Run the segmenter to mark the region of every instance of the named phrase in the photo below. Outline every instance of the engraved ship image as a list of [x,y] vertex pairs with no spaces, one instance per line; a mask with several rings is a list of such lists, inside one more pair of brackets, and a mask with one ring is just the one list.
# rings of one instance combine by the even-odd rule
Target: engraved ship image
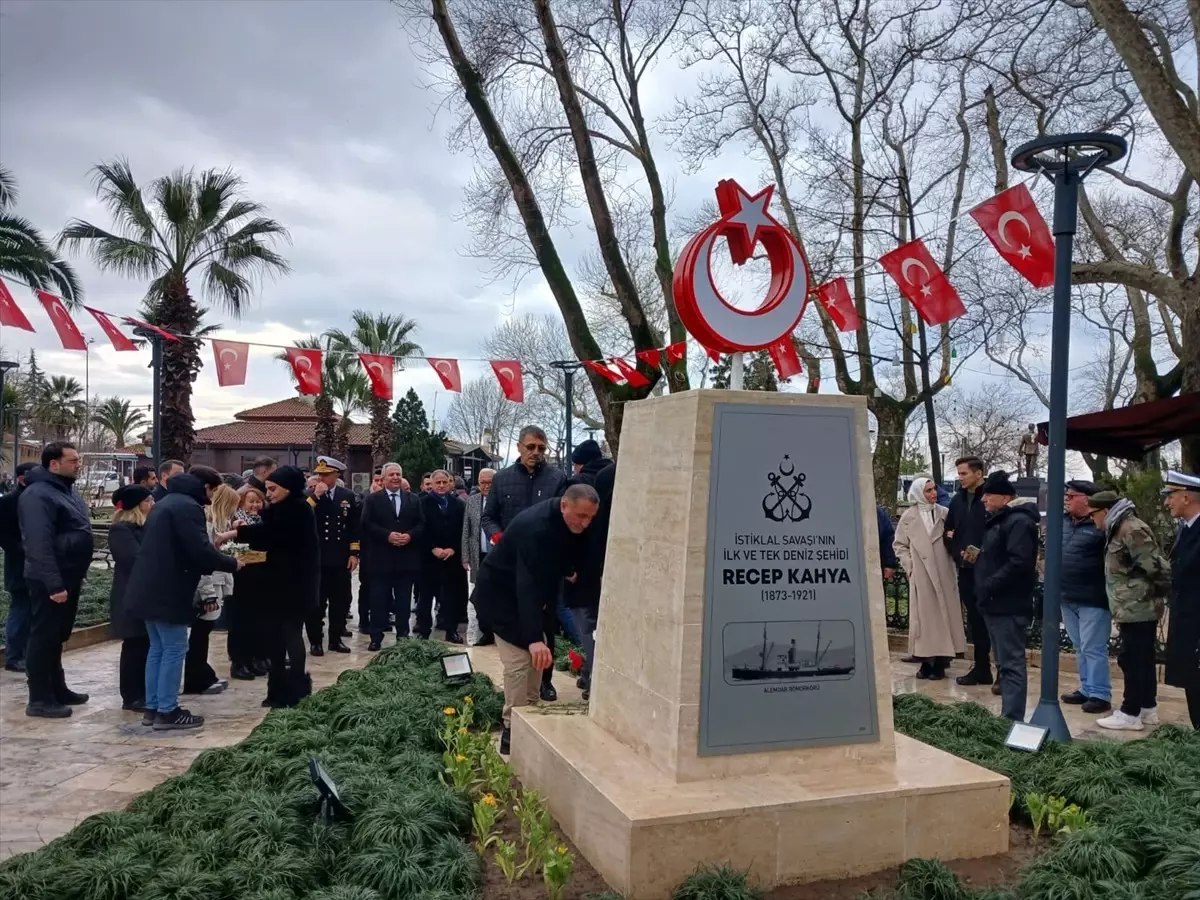
[[[731,672],[731,677],[736,681],[770,680],[780,679],[785,680],[829,676],[852,675],[855,669],[854,665],[822,666],[822,661],[832,641],[827,641],[823,649],[821,645],[821,625],[818,626],[815,652],[812,664],[807,664],[800,661],[795,639],[793,639],[786,653],[773,654],[774,642],[768,644],[767,629],[764,623],[760,666],[756,668],[746,667],[734,667]],[[773,668],[768,665],[773,658],[779,661]]]

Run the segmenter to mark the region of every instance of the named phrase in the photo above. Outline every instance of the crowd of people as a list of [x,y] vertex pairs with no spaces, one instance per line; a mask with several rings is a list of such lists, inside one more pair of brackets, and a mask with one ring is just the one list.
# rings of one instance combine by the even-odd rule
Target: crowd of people
[[[209,639],[219,621],[225,626],[231,679],[267,679],[264,707],[293,706],[313,691],[306,656],[348,652],[354,572],[358,571],[358,627],[375,653],[391,631],[397,639],[441,637],[453,644],[495,645],[504,669],[503,751],[507,752],[512,708],[553,699],[555,635],[564,634],[584,649],[578,684],[588,695],[616,466],[591,439],[574,448],[571,474],[547,463],[545,432],[531,425],[519,433],[517,461],[504,469],[480,471],[473,492],[443,469],[424,474],[414,492],[398,463],[383,464],[362,496],[344,486],[344,463],[322,455],[311,473],[261,457],[241,479],[170,459],[116,491],[108,544],[114,564],[109,628],[122,643],[118,680],[124,709],[142,713],[142,724],[158,730],[198,729],[205,719],[180,706],[180,696],[220,694],[228,685],[209,664]],[[1064,514],[1062,617],[1077,654],[1080,686],[1061,699],[1097,715],[1104,729],[1139,730],[1157,721],[1156,631],[1167,605],[1170,609],[1165,681],[1184,688],[1192,724],[1200,724],[1200,477],[1170,471],[1162,499],[1180,526],[1169,561],[1130,501],[1085,480],[1067,482]],[[944,680],[952,660],[966,652],[963,609],[975,650],[970,671],[956,679],[961,686],[992,685],[1007,718],[1023,721],[1027,703],[1026,642],[1038,579],[1041,517],[1035,501],[1018,496],[1006,472],[986,474],[983,461],[971,456],[956,461],[960,490],[944,499],[931,479],[915,478],[896,529],[880,510],[881,559],[885,577],[902,567],[909,585],[910,653],[919,679]],[[15,490],[0,498],[0,544],[6,553],[5,586],[13,599],[7,627],[7,668],[26,672],[29,716],[64,718],[89,697],[69,688],[61,659],[93,554],[92,526],[85,503],[74,488],[81,458],[71,443],[47,444],[40,463],[17,467]],[[1120,707],[1113,710],[1107,651],[1115,623],[1126,689]]]
[[[1172,471],[1167,476],[1161,499],[1179,526],[1169,561],[1161,551],[1152,528],[1139,517],[1132,501],[1086,480],[1067,482],[1063,515],[1061,617],[1076,653],[1080,686],[1060,698],[1090,714],[1105,714],[1095,724],[1110,730],[1138,730],[1157,722],[1156,638],[1159,624],[1169,606],[1164,681],[1184,689],[1192,726],[1200,725],[1200,477]],[[909,492],[910,504],[893,530],[881,521],[881,555],[886,575],[889,567],[902,567],[909,585],[909,660],[919,663],[917,679],[944,680],[951,661],[966,651],[963,609],[973,642],[972,669],[955,679],[962,686],[990,685],[1002,699],[1002,715],[1015,721],[1024,721],[1027,701],[1026,637],[1034,615],[1034,596],[1039,574],[1041,516],[1035,500],[1018,496],[1006,472],[986,473],[982,459],[967,456],[955,462],[961,489],[944,505],[939,503],[935,484],[929,478],[915,478]],[[1108,649],[1115,625],[1119,644],[1117,661],[1124,678],[1124,695],[1118,708],[1113,709]]]
[[[322,455],[310,474],[263,457],[240,479],[174,460],[136,471],[133,481],[115,491],[107,544],[113,563],[109,634],[121,641],[119,688],[124,710],[142,713],[142,725],[159,730],[199,729],[205,720],[179,704],[181,695],[214,695],[229,686],[209,664],[209,640],[219,622],[225,626],[231,679],[268,679],[264,707],[292,706],[312,692],[306,654],[348,653],[354,572],[359,574],[358,629],[370,637],[368,651],[380,651],[387,633],[427,640],[438,630],[450,644],[497,645],[505,667],[505,682],[538,672],[531,698],[524,690],[508,689],[509,709],[531,699],[556,700],[552,679],[554,634],[562,630],[591,651],[608,522],[582,537],[600,508],[595,483],[611,499],[613,464],[590,439],[575,449],[572,475],[546,463],[547,440],[543,430],[531,425],[520,432],[518,461],[505,469],[481,471],[473,494],[443,469],[425,474],[414,492],[398,463],[383,464],[362,496],[344,486],[345,464]],[[7,668],[27,675],[29,716],[66,719],[88,696],[68,688],[61,650],[73,627],[81,589],[93,559],[93,530],[85,501],[74,488],[81,456],[69,442],[47,444],[40,463],[17,467],[16,490],[0,498],[0,543],[6,554],[5,585],[13,599],[7,626]],[[588,669],[578,676],[586,689]]]

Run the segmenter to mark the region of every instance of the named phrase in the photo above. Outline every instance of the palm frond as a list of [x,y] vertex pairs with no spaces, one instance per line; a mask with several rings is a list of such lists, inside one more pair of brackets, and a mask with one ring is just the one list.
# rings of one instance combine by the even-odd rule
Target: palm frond
[[230,169],[222,170],[210,169],[202,173],[197,180],[197,186],[195,194],[195,223],[197,234],[211,231],[223,217],[222,212],[228,205],[231,209],[237,202],[236,197],[244,185],[243,180]]
[[98,196],[108,209],[119,231],[124,231],[126,238],[152,244],[157,236],[164,249],[168,249],[156,229],[154,219],[146,205],[141,190],[135,180],[127,160],[119,158],[111,162],[98,164],[93,171],[95,188]]
[[43,237],[38,229],[24,218],[0,211],[0,270],[37,288],[53,291],[63,297],[68,306],[74,307],[82,297],[83,289],[72,267],[62,259]]
[[16,180],[10,170],[0,165],[0,212],[16,204],[19,194]]
[[161,251],[152,243],[118,235],[79,219],[72,219],[64,228],[57,239],[57,246],[70,252],[85,250],[99,268],[135,278],[151,275],[162,267],[165,260]]

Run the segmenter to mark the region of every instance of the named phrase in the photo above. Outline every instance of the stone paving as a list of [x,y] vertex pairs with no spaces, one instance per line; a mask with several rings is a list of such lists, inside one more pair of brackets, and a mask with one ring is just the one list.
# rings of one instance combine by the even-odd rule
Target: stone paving
[[[268,712],[259,705],[267,690],[265,680],[231,681],[227,692],[213,697],[185,698],[184,705],[207,718],[205,727],[195,732],[157,733],[140,725],[140,713],[122,711],[116,684],[120,643],[109,642],[66,654],[65,665],[71,687],[90,694],[90,701],[67,720],[32,719],[24,715],[26,696],[23,676],[0,671],[0,858],[37,849],[96,812],[123,808],[134,796],[187,769],[202,750],[236,743],[248,735]],[[997,713],[1001,702],[986,688],[962,688],[951,679],[937,682],[915,680],[916,665],[900,662],[901,653],[892,654],[891,676],[894,693],[920,691],[940,701],[975,700]],[[308,661],[316,690],[330,685],[344,669],[362,667],[369,659],[366,636],[354,634],[351,654],[330,654]],[[1150,732],[1105,732],[1076,707],[1066,707],[1067,721],[1074,735],[1091,738],[1134,739]],[[1163,722],[1186,723],[1186,708],[1180,691],[1160,689],[1160,716]],[[500,663],[493,647],[472,650],[475,668],[499,681]],[[222,677],[229,671],[222,633],[215,633],[212,640],[211,662]],[[559,672],[555,681],[561,703],[580,700],[573,678]],[[1036,702],[1039,670],[1031,669],[1030,709]],[[1062,683],[1073,688],[1073,666],[1066,659]],[[956,661],[951,674],[966,672],[967,663]],[[1114,686],[1118,697],[1121,689],[1119,680]]]

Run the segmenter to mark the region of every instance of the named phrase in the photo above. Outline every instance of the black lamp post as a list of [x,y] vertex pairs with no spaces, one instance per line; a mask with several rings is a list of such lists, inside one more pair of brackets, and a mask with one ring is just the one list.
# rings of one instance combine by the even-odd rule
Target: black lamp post
[[563,468],[567,469],[570,464],[570,460],[573,449],[573,387],[575,374],[582,368],[582,364],[574,360],[560,360],[549,363],[552,368],[556,368],[562,372],[564,380],[565,412],[565,448],[563,458]]
[[1104,133],[1078,133],[1043,137],[1025,143],[1013,153],[1012,164],[1017,170],[1042,173],[1056,185],[1052,229],[1055,239],[1055,259],[1052,322],[1047,502],[1044,588],[1041,696],[1029,722],[1047,729],[1051,738],[1065,742],[1071,739],[1058,698],[1060,600],[1062,573],[1063,504],[1065,491],[1066,424],[1071,310],[1070,303],[1073,239],[1076,231],[1079,184],[1097,166],[1110,164],[1126,156],[1127,144],[1120,136]]

